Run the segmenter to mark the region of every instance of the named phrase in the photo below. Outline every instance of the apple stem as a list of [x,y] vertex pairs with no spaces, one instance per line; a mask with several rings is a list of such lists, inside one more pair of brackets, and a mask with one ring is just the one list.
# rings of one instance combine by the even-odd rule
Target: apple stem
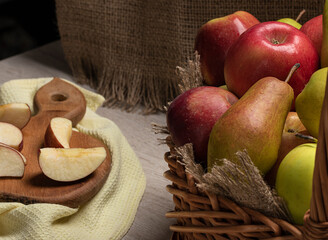
[[291,69],[285,81],[287,83],[288,83],[294,72],[300,67],[300,63],[296,63]]
[[299,14],[296,19],[295,21],[298,22],[302,16],[306,11],[304,8]]
[[317,139],[309,135],[305,135],[300,133],[296,133],[295,136],[303,139],[310,140],[315,143],[318,141]]

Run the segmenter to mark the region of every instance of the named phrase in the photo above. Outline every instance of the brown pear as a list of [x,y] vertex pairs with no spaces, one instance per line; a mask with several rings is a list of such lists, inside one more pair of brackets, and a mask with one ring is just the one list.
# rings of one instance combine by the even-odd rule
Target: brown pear
[[283,131],[287,115],[290,110],[294,95],[293,90],[287,82],[292,74],[299,65],[295,65],[286,80],[282,81],[274,77],[266,77],[261,79],[257,82],[244,94],[242,98],[228,109],[225,113],[215,124],[211,131],[208,146],[208,167],[209,172],[215,164],[220,165],[221,159],[225,158],[232,161],[236,159],[236,152],[246,150],[255,165],[263,175],[269,171],[277,159]]

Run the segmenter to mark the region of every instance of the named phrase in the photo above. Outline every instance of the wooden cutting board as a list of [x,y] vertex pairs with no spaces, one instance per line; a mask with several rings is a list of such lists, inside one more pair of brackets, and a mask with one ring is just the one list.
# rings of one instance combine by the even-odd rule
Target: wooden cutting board
[[111,156],[109,150],[100,140],[85,134],[73,131],[70,143],[70,147],[80,147],[84,148],[104,146],[107,152],[107,157],[103,163],[90,175],[80,180],[72,182],[60,182],[52,180],[43,174],[38,162],[39,149],[43,147],[45,131],[50,121],[53,117],[65,117],[71,120],[74,127],[83,117],[86,110],[86,101],[82,93],[74,86],[58,78],[54,78],[53,80],[39,89],[34,98],[35,104],[38,110],[37,114],[31,118],[28,124],[22,129],[23,135],[23,148],[21,152],[26,158],[27,162],[23,178],[0,178],[0,201],[17,201],[25,204],[38,203],[53,203],[60,204],[71,207],[77,207],[91,199],[101,188],[108,177],[111,167]]

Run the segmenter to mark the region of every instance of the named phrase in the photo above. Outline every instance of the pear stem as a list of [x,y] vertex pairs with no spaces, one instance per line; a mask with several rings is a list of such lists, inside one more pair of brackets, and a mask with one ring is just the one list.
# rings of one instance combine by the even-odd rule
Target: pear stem
[[304,8],[299,14],[296,19],[295,21],[298,22],[302,16],[306,11]]
[[300,133],[296,133],[295,136],[303,139],[310,140],[315,143],[318,141],[317,139],[309,135],[305,135]]
[[300,63],[296,63],[291,69],[285,81],[287,83],[288,83],[294,72],[300,67]]

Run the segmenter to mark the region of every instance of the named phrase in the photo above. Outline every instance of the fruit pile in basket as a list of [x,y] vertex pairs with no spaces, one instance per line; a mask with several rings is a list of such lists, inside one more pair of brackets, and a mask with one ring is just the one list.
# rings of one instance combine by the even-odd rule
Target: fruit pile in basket
[[209,173],[214,166],[220,166],[222,159],[235,160],[236,152],[245,150],[268,184],[277,190],[278,195],[284,199],[295,224],[302,224],[305,211],[309,210],[312,191],[312,182],[316,148],[322,104],[325,93],[328,64],[328,33],[322,30],[328,27],[328,19],[320,15],[311,19],[301,26],[297,21],[288,18],[275,21],[259,22],[250,12],[238,11],[230,15],[211,20],[200,28],[195,39],[195,49],[200,57],[200,69],[204,84],[186,91],[181,94],[170,103],[167,113],[167,126],[173,142],[177,147],[192,142],[195,161],[201,164]]

